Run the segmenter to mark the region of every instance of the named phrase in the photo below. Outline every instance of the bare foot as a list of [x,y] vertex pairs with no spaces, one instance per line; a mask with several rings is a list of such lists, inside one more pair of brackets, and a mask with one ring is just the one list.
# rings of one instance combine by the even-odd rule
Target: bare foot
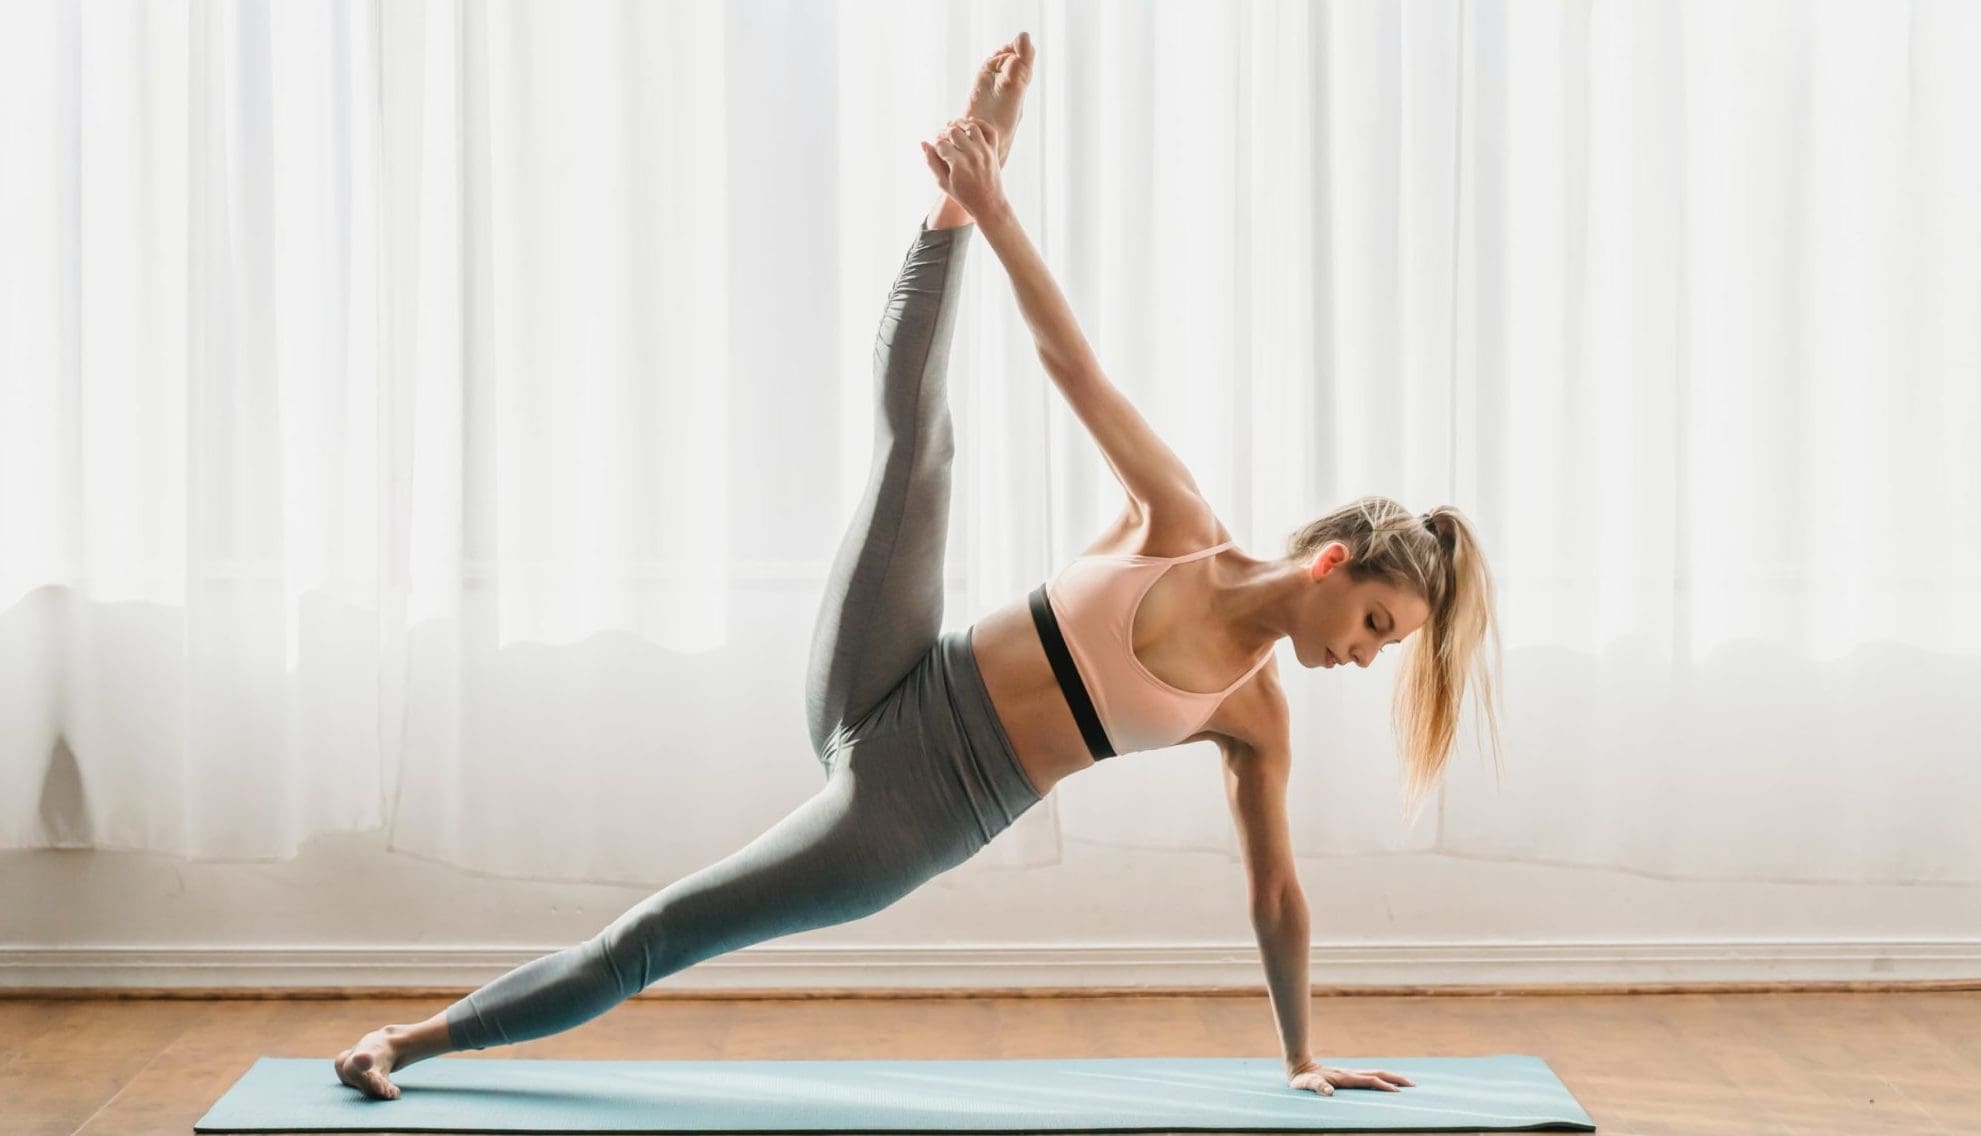
[[366,1095],[376,1099],[396,1099],[401,1091],[389,1081],[387,1074],[399,1065],[400,1052],[395,1040],[388,1032],[389,1027],[366,1034],[355,1046],[342,1052],[335,1058],[334,1065],[341,1081],[363,1091]]
[[1022,114],[1022,99],[1031,79],[1035,49],[1027,32],[1021,32],[1015,39],[991,55],[980,68],[974,80],[963,117],[980,118],[995,127],[998,157],[1001,165],[1007,160],[1012,138]]

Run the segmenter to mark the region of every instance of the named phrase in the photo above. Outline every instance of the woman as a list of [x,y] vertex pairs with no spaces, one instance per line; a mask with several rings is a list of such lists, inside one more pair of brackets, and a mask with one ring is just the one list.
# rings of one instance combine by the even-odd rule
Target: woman
[[[334,1060],[340,1079],[374,1097],[397,1097],[388,1072],[441,1053],[519,1042],[572,1028],[695,962],[760,941],[867,916],[969,858],[1070,774],[1106,756],[1207,739],[1220,745],[1291,1086],[1327,1094],[1337,1085],[1395,1090],[1412,1082],[1390,1072],[1324,1067],[1307,1050],[1307,921],[1282,807],[1291,751],[1273,647],[1289,637],[1303,666],[1369,665],[1379,650],[1429,625],[1430,644],[1407,655],[1399,699],[1415,791],[1428,789],[1442,769],[1468,667],[1490,622],[1491,584],[1463,517],[1448,508],[1417,518],[1385,498],[1365,498],[1301,528],[1283,558],[1259,561],[1237,550],[1184,467],[1100,371],[1067,306],[1003,197],[999,176],[1034,62],[1031,41],[1022,34],[982,65],[965,112],[922,149],[944,195],[912,244],[883,314],[876,346],[876,453],[870,484],[834,563],[814,633],[806,702],[811,740],[826,772],[824,788],[744,848],[641,901],[588,941],[518,967],[418,1025],[383,1027]],[[1123,513],[1080,557],[1045,585],[959,632],[942,633],[942,583],[953,437],[946,397],[946,361],[968,238],[980,230],[1008,270],[1045,366],[1127,490]]]

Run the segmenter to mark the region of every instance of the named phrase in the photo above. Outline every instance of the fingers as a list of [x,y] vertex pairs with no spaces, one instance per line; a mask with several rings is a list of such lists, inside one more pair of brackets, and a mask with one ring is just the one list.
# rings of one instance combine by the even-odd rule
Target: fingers
[[995,128],[975,118],[951,119],[938,133],[938,139],[949,144],[959,151],[980,155],[991,153],[996,139]]

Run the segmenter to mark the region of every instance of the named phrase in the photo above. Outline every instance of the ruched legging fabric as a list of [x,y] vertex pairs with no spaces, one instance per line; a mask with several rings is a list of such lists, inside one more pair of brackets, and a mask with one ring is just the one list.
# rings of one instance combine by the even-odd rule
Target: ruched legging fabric
[[708,958],[765,940],[860,918],[890,905],[931,878],[967,860],[1041,798],[1025,777],[990,701],[972,650],[970,630],[941,632],[953,433],[946,392],[947,359],[967,244],[976,227],[919,231],[888,298],[873,353],[876,394],[875,448],[868,486],[833,564],[813,635],[805,700],[811,742],[826,775],[822,789],[744,847],[643,899],[587,941],[524,964],[455,1002],[445,1012],[453,1046],[480,1049],[547,1036],[590,1020],[662,978]]

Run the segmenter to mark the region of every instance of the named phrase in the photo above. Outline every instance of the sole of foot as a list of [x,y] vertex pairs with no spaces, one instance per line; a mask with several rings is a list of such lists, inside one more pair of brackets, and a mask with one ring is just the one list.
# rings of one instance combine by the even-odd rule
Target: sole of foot
[[1000,164],[1008,157],[1011,141],[1023,112],[1023,97],[1031,79],[1036,51],[1027,31],[1022,33],[988,57],[976,73],[964,114],[990,123],[997,132]]

